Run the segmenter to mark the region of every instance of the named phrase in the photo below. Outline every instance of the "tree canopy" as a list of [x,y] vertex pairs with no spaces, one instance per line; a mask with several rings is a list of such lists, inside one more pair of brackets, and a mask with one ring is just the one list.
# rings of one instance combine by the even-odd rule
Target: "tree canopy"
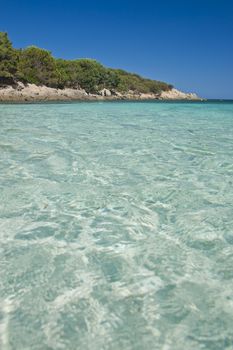
[[53,87],[57,87],[59,83],[60,75],[56,62],[49,51],[38,48],[34,46],[32,46],[20,51],[18,63],[18,78],[24,81],[38,85],[44,85]]
[[13,48],[11,43],[8,37],[7,33],[1,32],[0,33],[0,83],[10,83],[14,82],[14,77],[16,76],[17,70],[18,55],[16,50],[14,49]]
[[121,92],[126,92],[130,90],[140,93],[159,93],[163,91],[169,90],[173,87],[167,83],[143,78],[137,74],[129,73],[123,70],[119,69],[106,68],[100,63],[92,59],[83,59],[71,60],[57,59],[52,56],[51,52],[37,47],[33,46],[18,50],[13,48],[9,39],[7,33],[0,32],[0,85],[5,84],[12,84],[21,81],[25,83],[33,83],[37,85],[44,85],[49,87],[62,88],[68,87],[73,88],[80,88],[84,89],[89,93],[96,93],[104,88]]

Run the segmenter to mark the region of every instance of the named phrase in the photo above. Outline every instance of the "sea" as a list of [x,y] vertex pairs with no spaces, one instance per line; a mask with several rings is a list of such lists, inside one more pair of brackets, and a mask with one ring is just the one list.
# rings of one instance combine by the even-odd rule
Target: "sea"
[[0,104],[0,350],[192,350],[233,350],[233,102],[226,101],[196,102],[93,102],[30,104]]

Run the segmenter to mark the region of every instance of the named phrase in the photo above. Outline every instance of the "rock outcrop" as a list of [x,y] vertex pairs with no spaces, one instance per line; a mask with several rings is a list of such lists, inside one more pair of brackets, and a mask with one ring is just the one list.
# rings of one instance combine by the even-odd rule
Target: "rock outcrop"
[[159,99],[164,100],[200,100],[200,98],[194,93],[185,93],[178,90],[174,88],[168,91],[163,91],[160,95]]
[[105,88],[104,89],[100,91],[100,95],[104,97],[110,97],[112,95],[111,91]]
[[104,89],[99,92],[99,94],[88,94],[85,90],[81,89],[73,89],[69,88],[61,89],[51,88],[44,86],[38,86],[33,84],[29,84],[25,85],[19,82],[18,85],[1,87],[0,90],[0,101],[5,102],[31,102],[54,101],[79,101],[108,100],[176,100],[202,100],[195,94],[187,94],[175,89],[169,91],[165,91],[160,94],[147,93],[137,93],[134,91],[129,91],[126,93],[122,93],[115,91],[111,91],[107,89]]
[[80,100],[84,99],[89,95],[83,90],[75,89],[71,89],[67,88],[63,90],[59,89],[51,88],[44,86],[38,86],[33,84],[29,84],[25,85],[21,83],[18,83],[17,87],[8,86],[4,88],[0,89],[0,101],[10,101],[14,102],[33,101],[50,101],[65,100],[63,101],[70,100]]

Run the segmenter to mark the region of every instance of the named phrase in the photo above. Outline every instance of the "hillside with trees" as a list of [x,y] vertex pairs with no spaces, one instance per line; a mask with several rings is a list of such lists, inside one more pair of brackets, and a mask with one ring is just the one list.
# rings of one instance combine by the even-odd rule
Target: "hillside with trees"
[[100,63],[92,59],[83,59],[71,60],[57,59],[52,56],[51,52],[34,46],[31,46],[24,49],[15,49],[9,39],[7,33],[0,32],[0,86],[13,85],[20,81],[25,84],[29,83],[33,84],[62,89],[66,88],[83,89],[88,93],[97,93],[104,88],[115,91],[123,92],[132,91],[139,93],[153,93],[158,94],[164,91],[168,91],[172,89],[172,85],[162,82],[143,78],[137,74],[129,73],[123,70],[119,69],[106,68]]

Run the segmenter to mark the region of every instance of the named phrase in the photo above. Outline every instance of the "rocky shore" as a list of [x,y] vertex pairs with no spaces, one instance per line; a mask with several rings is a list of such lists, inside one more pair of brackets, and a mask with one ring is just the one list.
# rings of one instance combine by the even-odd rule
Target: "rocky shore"
[[10,86],[0,87],[0,102],[32,102],[55,101],[74,101],[117,100],[185,100],[196,101],[203,100],[195,94],[189,93],[187,94],[173,88],[169,91],[165,91],[160,94],[156,94],[150,93],[151,94],[136,93],[133,91],[129,91],[126,93],[120,93],[116,91],[111,91],[107,89],[103,89],[97,94],[88,94],[85,90],[81,89],[73,89],[69,88],[61,89],[51,88],[44,86],[38,86],[33,84],[29,84],[25,85],[23,83],[19,83],[14,86]]

